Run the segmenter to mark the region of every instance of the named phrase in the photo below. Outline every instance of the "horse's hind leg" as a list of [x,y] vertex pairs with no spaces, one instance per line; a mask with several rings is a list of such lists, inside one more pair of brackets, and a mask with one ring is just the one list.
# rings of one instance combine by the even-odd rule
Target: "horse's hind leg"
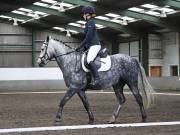
[[143,103],[142,96],[140,94],[137,84],[136,84],[132,86],[130,86],[130,88],[136,100],[139,105],[142,117],[142,122],[146,122],[147,115],[146,114]]
[[120,111],[122,106],[125,102],[125,100],[126,100],[124,95],[123,92],[123,88],[125,84],[123,81],[120,81],[119,83],[113,86],[114,91],[118,101],[118,105],[114,111],[110,120],[109,123],[115,123]]
[[82,91],[78,92],[78,95],[82,101],[85,108],[88,114],[89,118],[89,124],[93,124],[94,122],[94,118],[93,114],[90,109],[90,105],[89,105],[87,97],[85,93],[85,91]]

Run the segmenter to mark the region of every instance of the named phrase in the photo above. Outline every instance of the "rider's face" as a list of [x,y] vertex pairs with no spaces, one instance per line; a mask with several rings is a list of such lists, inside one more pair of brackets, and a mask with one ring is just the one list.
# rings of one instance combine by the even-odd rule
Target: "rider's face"
[[84,21],[85,20],[89,20],[91,17],[89,13],[85,13],[87,14],[83,14]]

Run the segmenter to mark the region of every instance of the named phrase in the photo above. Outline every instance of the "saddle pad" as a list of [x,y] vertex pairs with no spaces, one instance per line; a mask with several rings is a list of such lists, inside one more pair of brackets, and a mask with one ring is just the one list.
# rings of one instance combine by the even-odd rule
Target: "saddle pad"
[[[111,67],[111,59],[109,55],[105,58],[100,58],[101,63],[102,61],[101,66],[98,70],[99,72],[104,71],[108,71]],[[82,56],[81,62],[83,70],[86,72],[90,72],[91,71],[87,68],[86,67],[84,64],[85,59],[86,55],[85,52]]]

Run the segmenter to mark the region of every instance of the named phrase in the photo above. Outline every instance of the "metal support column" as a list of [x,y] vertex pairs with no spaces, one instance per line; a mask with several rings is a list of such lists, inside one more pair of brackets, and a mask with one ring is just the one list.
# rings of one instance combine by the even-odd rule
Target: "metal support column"
[[138,53],[139,51],[139,62],[143,61],[141,59],[142,54],[141,56],[142,52],[142,49],[141,51],[142,47],[141,48],[142,44],[141,46],[141,40],[139,38],[138,42],[139,46],[138,49],[139,47]]
[[34,43],[35,37],[35,32],[32,28],[32,67],[35,67],[35,41]]
[[144,67],[147,77],[149,74],[149,47],[148,38],[148,34],[147,34],[143,35],[143,37],[141,39],[141,62],[143,67]]
[[178,74],[180,77],[180,31],[178,34],[179,39],[178,37],[178,42],[179,46],[178,44],[179,50],[179,67],[178,65],[179,69],[179,74]]
[[112,44],[112,54],[116,54],[119,53],[119,41],[117,37],[115,37],[114,39],[113,37]]
[[131,56],[131,42],[129,40],[128,44],[128,48],[129,56]]

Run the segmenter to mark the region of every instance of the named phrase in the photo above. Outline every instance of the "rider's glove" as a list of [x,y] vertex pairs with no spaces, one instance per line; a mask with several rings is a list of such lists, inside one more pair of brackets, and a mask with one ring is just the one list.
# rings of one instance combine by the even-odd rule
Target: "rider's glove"
[[85,48],[84,50],[84,47],[80,47],[76,48],[76,51],[79,52],[84,52]]

